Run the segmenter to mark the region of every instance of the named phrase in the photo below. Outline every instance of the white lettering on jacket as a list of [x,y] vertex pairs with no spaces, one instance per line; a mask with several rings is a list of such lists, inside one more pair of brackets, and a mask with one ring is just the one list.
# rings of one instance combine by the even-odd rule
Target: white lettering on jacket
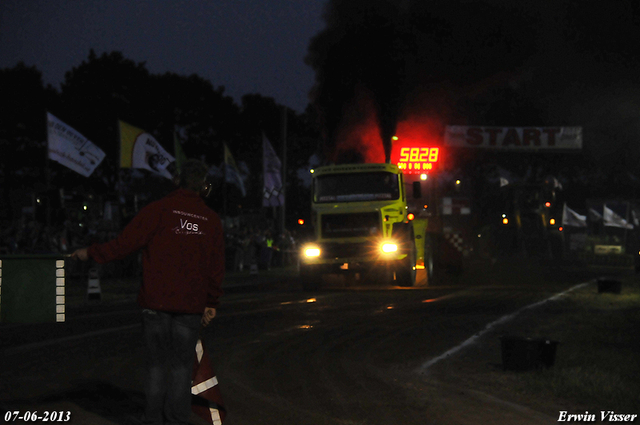
[[187,220],[184,220],[180,219],[181,230],[182,229],[187,229],[185,230],[197,232],[198,230],[198,224],[196,223],[192,223]]
[[200,228],[198,223],[193,223],[186,219],[180,219],[180,224],[172,229],[176,234],[189,235],[203,235],[205,234]]
[[206,221],[208,221],[208,218],[205,216],[203,216],[178,210],[173,210],[172,212],[175,214],[177,214],[194,218]]

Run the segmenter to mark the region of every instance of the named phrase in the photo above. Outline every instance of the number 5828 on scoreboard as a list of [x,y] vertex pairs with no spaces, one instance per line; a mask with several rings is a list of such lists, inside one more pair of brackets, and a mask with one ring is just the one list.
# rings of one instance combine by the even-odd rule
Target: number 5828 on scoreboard
[[438,147],[402,147],[400,150],[398,159],[396,163],[399,169],[408,174],[417,173],[424,173],[433,169],[433,164],[438,162],[440,151]]

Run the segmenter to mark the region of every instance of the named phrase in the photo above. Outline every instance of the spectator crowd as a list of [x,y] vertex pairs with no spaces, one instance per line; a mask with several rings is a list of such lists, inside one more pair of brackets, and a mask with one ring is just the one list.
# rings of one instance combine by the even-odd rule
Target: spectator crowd
[[233,227],[226,229],[225,234],[227,271],[268,270],[274,267],[286,267],[297,263],[297,243],[290,231],[285,229],[280,235],[271,228],[261,229],[255,225],[246,227]]
[[[120,230],[115,222],[101,219],[95,219],[85,223],[73,221],[69,219],[60,224],[47,225],[25,214],[22,218],[2,226],[0,230],[0,255],[31,254],[69,254],[79,247],[105,242],[114,238]],[[228,272],[268,270],[274,267],[285,267],[297,264],[298,244],[293,234],[288,230],[278,234],[272,227],[263,228],[257,225],[239,225],[225,228],[226,266]],[[137,259],[128,259],[109,267],[102,272],[117,276],[130,275],[139,273]]]

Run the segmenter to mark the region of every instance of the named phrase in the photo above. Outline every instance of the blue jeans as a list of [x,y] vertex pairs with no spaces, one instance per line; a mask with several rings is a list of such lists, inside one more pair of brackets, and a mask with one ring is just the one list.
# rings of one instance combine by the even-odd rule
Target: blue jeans
[[177,314],[145,309],[143,313],[143,335],[147,351],[148,373],[145,385],[146,406],[143,417],[143,423],[157,425],[168,424],[187,424],[191,413],[191,381],[195,357],[195,347],[199,336],[201,315],[195,314]]

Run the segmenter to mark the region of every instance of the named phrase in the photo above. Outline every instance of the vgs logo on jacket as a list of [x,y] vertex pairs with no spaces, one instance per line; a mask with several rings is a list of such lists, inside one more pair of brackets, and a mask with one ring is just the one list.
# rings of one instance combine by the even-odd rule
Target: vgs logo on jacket
[[[206,234],[201,230],[199,223],[198,223],[191,219],[185,218],[179,218],[179,225],[175,226],[173,230],[176,234],[193,235],[191,234],[202,235]],[[173,212],[177,214],[186,216],[193,217],[201,218],[207,220],[207,218],[188,213],[182,211],[178,211],[174,210]]]

